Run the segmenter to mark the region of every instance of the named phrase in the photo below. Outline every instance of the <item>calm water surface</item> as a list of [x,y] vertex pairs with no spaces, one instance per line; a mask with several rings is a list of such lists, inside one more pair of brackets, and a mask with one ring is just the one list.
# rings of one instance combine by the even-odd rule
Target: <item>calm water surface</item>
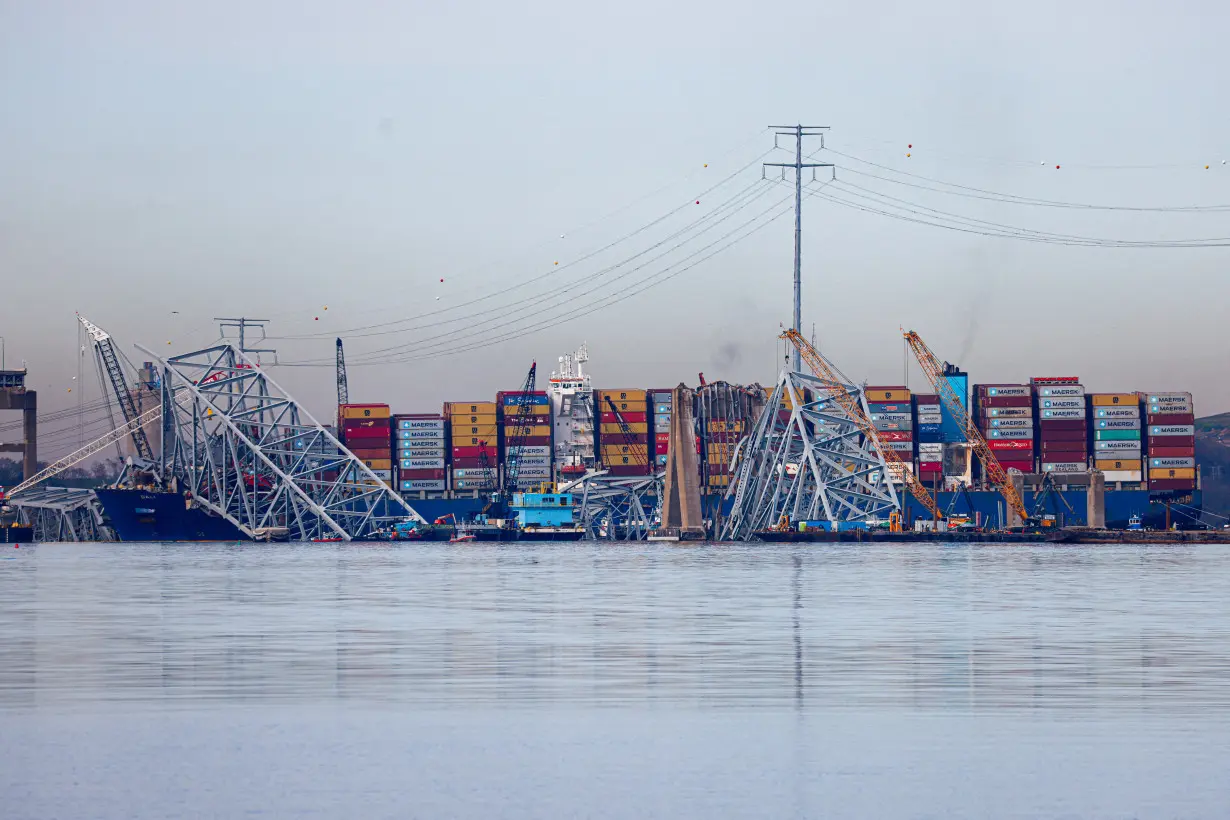
[[1224,547],[830,546],[680,546],[66,545],[7,548],[0,562],[0,815],[11,818],[265,817],[1230,817],[1230,550]]

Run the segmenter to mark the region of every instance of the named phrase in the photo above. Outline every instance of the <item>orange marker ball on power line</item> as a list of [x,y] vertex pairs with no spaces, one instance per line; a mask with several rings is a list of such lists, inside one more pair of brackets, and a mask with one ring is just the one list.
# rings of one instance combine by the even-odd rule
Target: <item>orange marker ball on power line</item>
[[1060,169],[1060,165],[1056,165],[1056,170]]
[[912,144],[908,144],[907,147],[907,148],[912,149]]
[[906,154],[907,158],[911,157],[911,153],[908,153]]

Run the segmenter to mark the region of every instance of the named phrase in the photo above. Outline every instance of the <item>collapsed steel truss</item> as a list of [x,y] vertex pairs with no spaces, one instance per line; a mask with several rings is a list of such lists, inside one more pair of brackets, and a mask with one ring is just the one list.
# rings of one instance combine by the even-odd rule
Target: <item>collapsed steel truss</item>
[[116,540],[114,532],[105,523],[97,497],[93,490],[55,487],[36,487],[25,492],[19,502],[14,501],[12,505],[17,512],[20,523],[33,528],[33,540],[41,542],[63,542],[112,541]]
[[[781,521],[821,520],[835,524],[884,518],[901,507],[883,459],[838,402],[831,399],[828,387],[819,378],[785,369],[750,435],[740,443],[735,453],[734,480],[726,495],[733,498],[733,506],[720,532],[722,540],[747,541],[758,531],[779,525]],[[844,386],[867,414],[868,410],[862,390],[854,385]],[[783,395],[793,397],[788,414],[782,406]]]
[[584,476],[560,487],[559,491],[572,493],[575,503],[575,521],[585,529],[587,540],[645,540],[658,525],[663,495],[664,473],[631,477],[614,476],[602,471],[591,471]]
[[298,540],[335,536],[347,540],[366,537],[394,523],[411,519],[427,524],[421,516],[345,447],[239,349],[227,343],[163,360],[142,347],[162,367],[162,408],[174,407],[174,413],[163,413],[163,446],[160,475],[173,479],[175,488],[195,503],[230,521],[249,537],[262,538],[272,534]]

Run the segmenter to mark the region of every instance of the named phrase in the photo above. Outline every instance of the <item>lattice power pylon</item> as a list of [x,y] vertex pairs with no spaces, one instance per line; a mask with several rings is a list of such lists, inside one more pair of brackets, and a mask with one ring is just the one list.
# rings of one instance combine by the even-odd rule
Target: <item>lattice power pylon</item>
[[175,407],[174,414],[164,413],[162,471],[191,502],[227,519],[251,538],[284,535],[293,541],[335,536],[346,540],[365,538],[393,523],[412,519],[426,526],[426,521],[345,447],[239,349],[227,343],[163,360],[142,347],[162,367],[163,408]]
[[[735,500],[722,529],[721,540],[746,541],[758,531],[778,526],[784,517],[787,522],[822,521],[834,523],[885,520],[890,513],[901,510],[899,500],[889,478],[887,464],[839,402],[833,400],[824,382],[812,375],[784,370],[751,434],[741,442],[735,454],[734,481],[727,494]],[[868,413],[865,397],[856,385],[843,385],[851,397]],[[782,405],[783,396],[794,397],[787,417]]]

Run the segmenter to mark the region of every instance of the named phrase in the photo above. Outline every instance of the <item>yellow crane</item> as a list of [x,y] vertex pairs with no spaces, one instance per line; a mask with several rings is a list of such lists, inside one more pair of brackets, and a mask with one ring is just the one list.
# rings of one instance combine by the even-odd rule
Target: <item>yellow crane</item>
[[1021,497],[1002,466],[967,412],[963,403],[944,374],[943,367],[938,359],[917,333],[913,331],[903,332],[904,337],[911,348],[924,373],[953,417],[961,424],[968,441],[973,447],[989,480],[993,483],[1004,498],[1008,506],[1024,523],[1029,517]]
[[862,406],[847,389],[844,382],[827,361],[803,336],[793,329],[788,329],[780,337],[792,342],[814,374],[825,383],[833,397],[860,429],[866,439],[874,445],[887,464],[898,466],[906,486],[911,494],[930,511],[935,520],[943,517],[936,502],[895,450],[888,447],[871,420],[864,412]]

